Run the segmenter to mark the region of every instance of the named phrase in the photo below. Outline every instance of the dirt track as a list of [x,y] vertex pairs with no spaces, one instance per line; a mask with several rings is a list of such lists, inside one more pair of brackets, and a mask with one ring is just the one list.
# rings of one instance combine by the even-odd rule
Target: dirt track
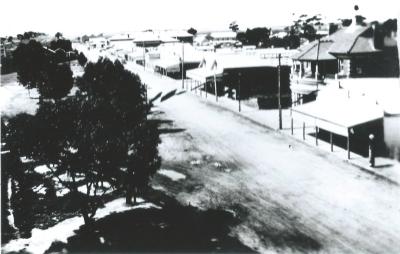
[[[279,133],[262,128],[230,112],[214,106],[190,93],[185,93],[157,105],[153,118],[164,121],[161,125],[163,132],[160,150],[163,161],[162,168],[175,170],[188,176],[185,180],[173,181],[159,174],[154,180],[153,185],[175,195],[181,202],[202,207],[217,207],[233,211],[243,222],[232,230],[243,242],[263,252],[285,252],[358,253],[400,253],[400,187],[380,181],[352,166],[314,148],[301,143]],[[170,90],[175,87],[179,87],[179,83],[134,69],[150,87],[149,91],[150,95],[162,90]]]

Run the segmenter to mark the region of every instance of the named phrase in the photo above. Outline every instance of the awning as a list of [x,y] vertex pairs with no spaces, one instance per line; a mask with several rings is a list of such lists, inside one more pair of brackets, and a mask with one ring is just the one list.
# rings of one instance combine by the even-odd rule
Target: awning
[[186,76],[191,79],[204,83],[208,80],[214,78],[214,74],[216,78],[219,79],[221,78],[223,74],[223,70],[221,69],[212,70],[205,68],[198,68],[190,70],[189,69],[186,73]]
[[337,134],[348,137],[349,130],[354,127],[373,121],[378,120],[383,118],[383,110],[377,105],[366,99],[359,97],[361,98],[335,98],[335,100],[319,100],[298,106],[292,108],[292,114],[293,118],[300,120]]
[[179,59],[155,59],[157,60],[152,60],[152,64],[156,67],[158,67],[164,69],[168,72],[179,72],[180,70],[180,64]]
[[294,84],[290,85],[290,90],[295,93],[299,94],[308,95],[312,93],[317,91],[317,90],[316,86],[307,85],[303,84]]
[[332,46],[334,42],[332,41],[326,41],[321,40],[320,42],[316,41],[314,41],[307,45],[301,48],[299,53],[295,54],[292,58],[292,59],[302,61],[329,61],[336,60],[336,58],[332,55],[329,52],[330,47]]

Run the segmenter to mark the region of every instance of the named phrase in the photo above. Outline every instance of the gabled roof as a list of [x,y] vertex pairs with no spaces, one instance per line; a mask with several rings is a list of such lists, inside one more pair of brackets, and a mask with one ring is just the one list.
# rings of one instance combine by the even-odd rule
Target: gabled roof
[[364,26],[354,25],[342,30],[340,30],[328,37],[330,39],[334,41],[334,43],[330,49],[330,53],[334,55],[345,55],[363,53],[368,53],[379,52],[379,50],[375,49],[374,44],[374,40],[372,28],[371,26]]
[[321,39],[319,43],[319,51],[318,48],[318,41],[314,41],[299,48],[299,53],[295,54],[292,58],[296,60],[311,61],[322,60],[334,60],[339,55],[345,55],[369,53],[373,53],[381,51],[375,48],[372,27],[366,26],[354,25],[336,32],[328,36]]
[[316,41],[314,41],[308,44],[301,48],[299,53],[295,54],[292,58],[296,60],[311,61],[321,60],[322,61],[331,60],[335,60],[336,58],[332,55],[329,52],[330,49],[334,42],[330,40],[321,40],[320,42]]

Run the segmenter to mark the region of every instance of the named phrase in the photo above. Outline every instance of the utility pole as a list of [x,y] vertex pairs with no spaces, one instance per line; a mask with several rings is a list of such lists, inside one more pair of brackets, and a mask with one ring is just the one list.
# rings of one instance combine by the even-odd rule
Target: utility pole
[[320,43],[320,38],[318,38],[317,56],[316,66],[315,77],[316,81],[317,93],[318,91],[318,81],[319,65],[319,59]]
[[144,39],[142,43],[143,51],[143,65],[145,71],[145,52]]
[[238,73],[239,78],[238,79],[238,100],[239,108],[239,112],[241,112],[241,72]]
[[216,74],[214,69],[214,84],[215,94],[216,102],[218,102],[218,93],[217,95],[218,91],[217,87]]
[[184,43],[182,40],[182,89],[184,89]]
[[278,57],[278,101],[279,119],[279,128],[281,131],[282,127],[282,115],[281,98],[281,64],[281,55],[279,52]]

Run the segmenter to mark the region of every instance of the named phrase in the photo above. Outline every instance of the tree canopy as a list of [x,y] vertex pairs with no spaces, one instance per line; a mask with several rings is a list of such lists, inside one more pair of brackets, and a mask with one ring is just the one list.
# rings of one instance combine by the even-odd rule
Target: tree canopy
[[247,29],[245,33],[239,33],[238,32],[237,39],[245,45],[254,45],[258,47],[266,47],[268,44],[269,37],[271,33],[271,29],[269,29],[265,27],[256,27],[258,28],[251,29]]
[[[24,156],[33,160],[38,164],[44,164],[51,170],[50,179],[58,188],[69,189],[70,197],[78,203],[86,224],[90,223],[98,207],[101,203],[101,196],[111,189],[118,189],[125,190],[127,195],[127,203],[131,203],[132,195],[135,199],[138,192],[145,189],[150,178],[160,166],[160,160],[157,147],[160,140],[156,126],[146,120],[149,109],[145,97],[145,87],[137,76],[125,69],[119,61],[112,62],[108,59],[100,59],[95,63],[87,63],[83,76],[78,78],[76,82],[79,89],[75,95],[54,100],[45,100],[41,102],[35,115],[20,114],[9,120],[7,131],[6,142],[10,151],[18,157]],[[69,70],[60,65],[54,65],[55,69],[45,69],[45,76],[50,80],[45,83],[52,83],[54,76],[69,78]],[[40,96],[48,97],[47,93],[51,93],[54,98],[54,91],[41,90]],[[57,82],[57,86],[64,86]]]
[[30,89],[37,88],[39,93],[41,94],[41,98],[48,98],[59,99],[67,95],[73,85],[73,81],[72,72],[68,64],[60,64],[57,55],[57,51],[55,54],[50,51],[45,49],[40,43],[34,40],[30,40],[27,44],[20,43],[14,53],[14,60],[20,84]]
[[192,27],[186,31],[189,32],[187,33],[194,35],[198,34],[197,33],[197,30]]

